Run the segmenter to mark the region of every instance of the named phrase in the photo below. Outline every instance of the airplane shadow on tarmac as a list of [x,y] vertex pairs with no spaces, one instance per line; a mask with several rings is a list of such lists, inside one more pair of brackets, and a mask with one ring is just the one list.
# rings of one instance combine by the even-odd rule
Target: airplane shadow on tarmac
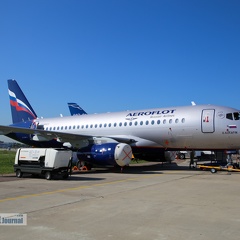
[[[89,177],[89,174],[93,174],[93,175],[105,173],[128,174],[164,174],[165,169],[166,170],[183,171],[189,170],[190,171],[195,171],[200,169],[189,169],[189,164],[179,165],[175,162],[169,163],[149,162],[146,162],[148,163],[142,163],[130,164],[130,166],[127,166],[121,169],[120,167],[108,167],[110,168],[102,167],[96,167],[89,171],[73,171],[70,176],[66,179],[64,179],[60,176],[54,176],[52,180],[51,181],[59,180],[66,181],[79,181],[83,180],[96,181],[103,180],[106,178],[96,177]],[[9,174],[1,176],[0,177],[0,182],[11,181],[21,180],[33,178],[44,179],[44,176],[35,175],[29,174],[24,174],[22,178],[18,178],[13,174]]]
[[124,173],[139,174],[137,173],[146,174],[159,174],[159,170],[160,171],[163,173],[165,173],[161,171],[170,170],[180,170],[178,171],[185,170],[190,170],[188,165],[184,166],[179,166],[176,162],[168,163],[158,163],[150,162],[146,164],[133,164],[126,168],[125,167],[123,171]]
[[126,166],[122,168],[120,167],[108,167],[110,168],[102,167],[96,167],[89,171],[80,171],[73,173],[73,175],[78,174],[90,173],[97,174],[106,173],[111,172],[109,173],[129,174],[156,174],[163,173],[158,171],[171,170],[180,170],[178,171],[185,170],[192,170],[194,169],[189,169],[189,165],[179,166],[176,162],[168,163],[150,162],[146,162],[148,163],[142,163],[130,164],[130,166]]

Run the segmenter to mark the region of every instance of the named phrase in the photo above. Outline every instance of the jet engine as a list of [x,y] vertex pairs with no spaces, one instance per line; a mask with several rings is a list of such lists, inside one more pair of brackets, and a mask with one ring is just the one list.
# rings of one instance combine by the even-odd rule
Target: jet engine
[[80,161],[84,161],[93,164],[105,166],[109,166],[109,165],[113,166],[117,164],[118,165],[122,167],[127,165],[130,163],[132,156],[132,150],[130,145],[123,143],[106,143],[104,144],[92,144],[86,147],[84,147],[78,150],[77,155],[77,156]]

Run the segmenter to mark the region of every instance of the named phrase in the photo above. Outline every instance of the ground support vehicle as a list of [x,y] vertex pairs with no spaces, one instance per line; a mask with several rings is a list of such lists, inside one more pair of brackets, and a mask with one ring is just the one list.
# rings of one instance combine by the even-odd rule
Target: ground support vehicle
[[221,171],[236,172],[240,172],[240,170],[239,166],[238,166],[234,164],[232,165],[228,165],[224,166],[218,165],[199,165],[199,168],[203,170],[205,170],[210,169],[211,173],[216,173],[217,171]]
[[72,151],[60,148],[59,149],[49,148],[19,148],[16,153],[15,157],[14,172],[16,172],[16,177],[21,178],[24,173],[29,173],[35,175],[42,175],[48,180],[52,179],[55,175],[61,175],[64,179],[68,178],[68,177],[71,172],[72,162]]

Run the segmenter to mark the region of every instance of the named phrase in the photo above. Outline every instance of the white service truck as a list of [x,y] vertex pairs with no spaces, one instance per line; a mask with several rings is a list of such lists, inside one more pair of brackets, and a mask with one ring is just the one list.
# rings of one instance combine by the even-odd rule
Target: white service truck
[[44,148],[19,148],[16,153],[15,158],[14,170],[16,173],[16,177],[21,178],[24,173],[29,173],[35,175],[40,175],[44,176],[48,181],[55,175],[61,175],[64,179],[68,178],[69,174],[71,170],[72,155],[72,151],[64,149]]
[[[214,152],[212,151],[194,151],[194,158],[195,158],[199,160],[203,160],[214,159]],[[191,151],[178,151],[177,153],[177,157],[180,159],[190,158],[190,155]]]

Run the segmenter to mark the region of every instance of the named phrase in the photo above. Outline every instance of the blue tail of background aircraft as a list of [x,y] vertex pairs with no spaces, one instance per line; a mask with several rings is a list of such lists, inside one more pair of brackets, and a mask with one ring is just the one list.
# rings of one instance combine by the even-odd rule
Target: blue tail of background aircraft
[[21,89],[16,81],[17,80],[8,80],[8,89],[10,100],[10,104],[12,115],[12,122],[14,123],[18,123],[27,121],[38,118],[35,112],[28,101]]
[[68,105],[70,112],[72,116],[75,115],[82,115],[87,114],[78,104],[74,103],[68,103]]

